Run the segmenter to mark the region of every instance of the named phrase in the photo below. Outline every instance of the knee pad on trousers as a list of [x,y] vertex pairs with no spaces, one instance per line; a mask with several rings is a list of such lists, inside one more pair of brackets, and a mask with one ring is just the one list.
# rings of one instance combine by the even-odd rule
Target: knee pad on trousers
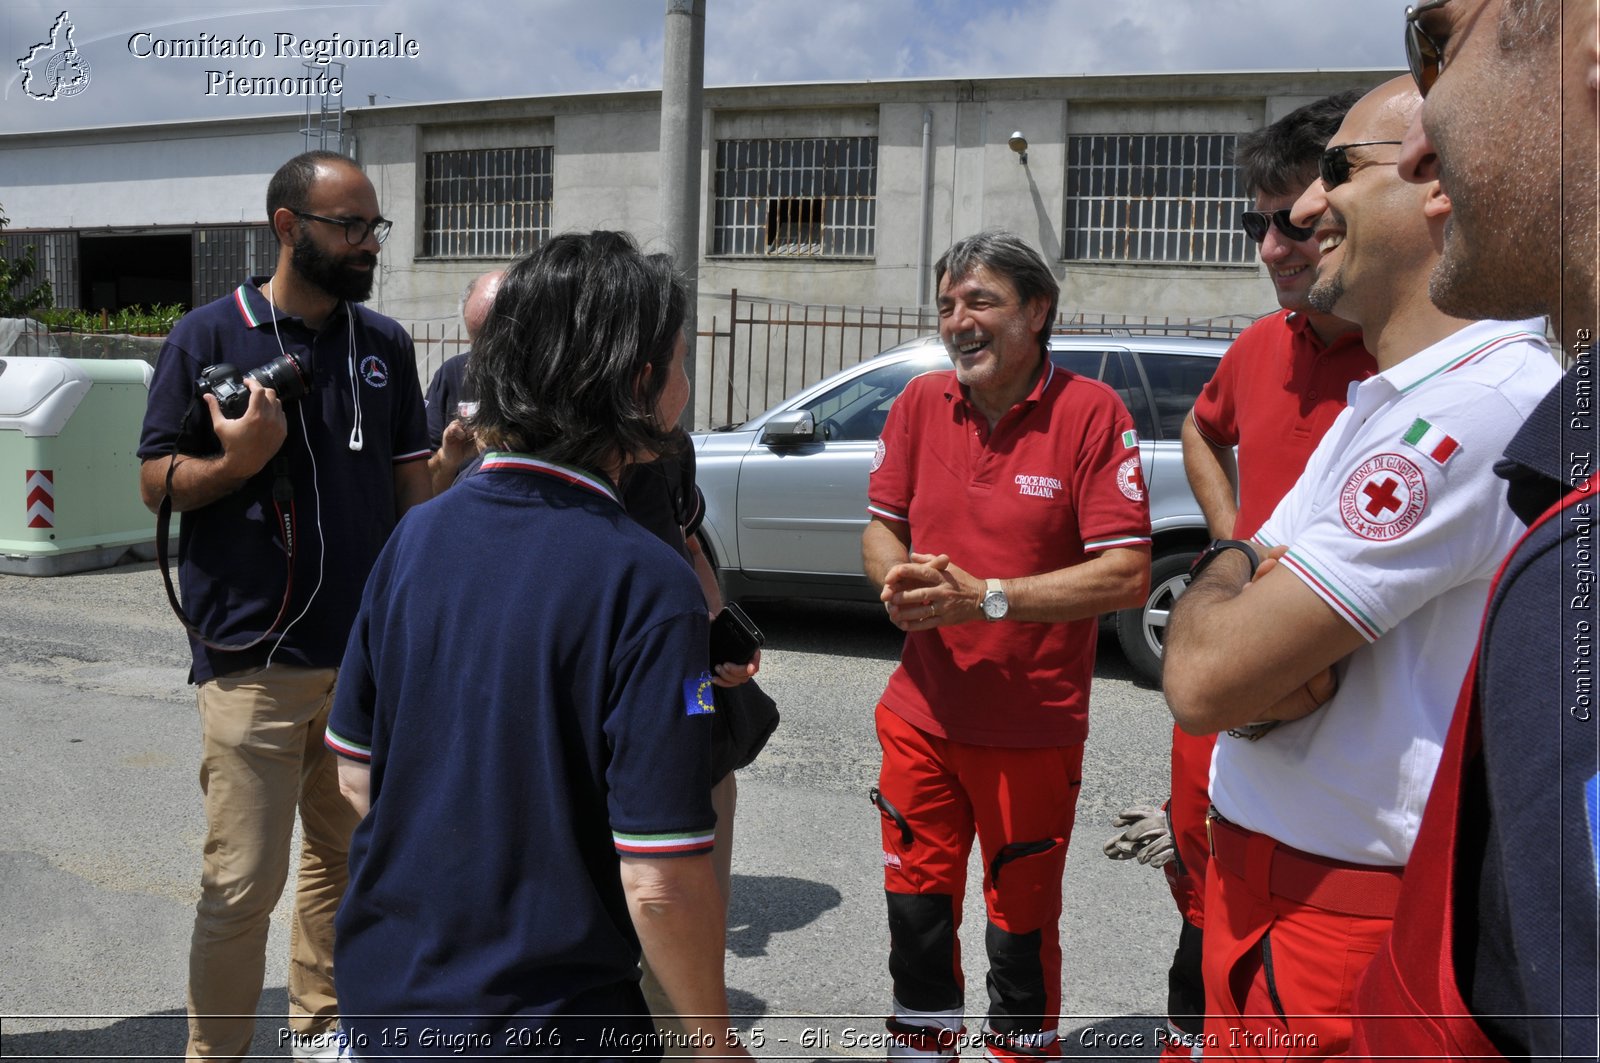
[[963,1006],[963,997],[955,964],[956,926],[954,897],[947,894],[905,894],[886,891],[888,918],[891,942],[889,964],[895,1000],[907,1008],[922,1012],[940,1012]]
[[1001,1037],[1038,1032],[1046,1009],[1047,995],[1041,958],[1042,930],[1019,934],[1007,931],[990,922],[987,926],[985,938],[990,968],[987,980],[990,1003],[990,1028]]

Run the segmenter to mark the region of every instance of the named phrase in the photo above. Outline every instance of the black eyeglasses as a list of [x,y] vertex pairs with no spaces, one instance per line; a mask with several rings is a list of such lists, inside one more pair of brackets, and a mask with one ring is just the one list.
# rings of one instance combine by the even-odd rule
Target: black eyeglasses
[[1408,6],[1405,13],[1405,49],[1409,69],[1421,95],[1425,96],[1436,82],[1444,67],[1443,47],[1422,26],[1419,20],[1423,14],[1441,7],[1450,0],[1431,0],[1419,6]]
[[298,217],[313,220],[340,227],[344,230],[346,241],[352,246],[362,244],[370,233],[380,245],[384,243],[394,223],[381,217],[370,222],[360,218],[336,219],[294,209],[293,213]]
[[1240,224],[1247,236],[1256,243],[1263,242],[1270,227],[1274,226],[1288,239],[1298,241],[1307,239],[1313,235],[1315,229],[1296,225],[1290,220],[1291,208],[1284,208],[1273,212],[1246,210],[1241,213]]
[[1403,141],[1395,140],[1383,140],[1379,141],[1357,142],[1326,147],[1319,161],[1319,174],[1325,190],[1330,190],[1348,181],[1354,168],[1348,157],[1348,150],[1352,148],[1381,145],[1400,145]]

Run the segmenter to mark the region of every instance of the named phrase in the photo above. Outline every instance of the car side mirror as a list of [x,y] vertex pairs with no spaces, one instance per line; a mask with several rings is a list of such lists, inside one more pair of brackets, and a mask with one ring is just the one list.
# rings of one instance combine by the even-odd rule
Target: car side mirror
[[821,441],[812,411],[798,410],[775,415],[762,428],[761,443],[777,446],[790,446],[817,443]]

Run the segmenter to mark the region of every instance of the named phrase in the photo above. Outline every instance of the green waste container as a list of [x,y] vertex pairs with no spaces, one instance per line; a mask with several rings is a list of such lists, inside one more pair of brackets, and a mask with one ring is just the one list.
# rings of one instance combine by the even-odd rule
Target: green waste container
[[84,360],[48,357],[0,357],[0,573],[49,576],[106,567],[130,557],[153,559],[155,518],[140,501],[137,447],[153,368],[141,360]]

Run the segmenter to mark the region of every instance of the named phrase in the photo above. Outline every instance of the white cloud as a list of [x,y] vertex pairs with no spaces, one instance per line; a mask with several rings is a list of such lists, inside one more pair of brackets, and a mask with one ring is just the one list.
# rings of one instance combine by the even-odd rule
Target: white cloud
[[[335,4],[233,0],[87,0],[69,5],[79,50],[92,67],[91,85],[77,97],[41,103],[21,94],[15,60],[44,37],[66,0],[8,0],[0,14],[0,132],[304,110],[302,99],[206,95],[206,69],[233,70],[241,76],[300,76],[297,60],[272,58],[273,34],[284,31],[302,37],[384,37],[399,31],[420,41],[421,59],[348,61],[345,103],[422,101],[655,87],[661,83],[663,4],[660,0],[373,0]],[[1263,0],[1123,0],[873,0],[707,0],[707,85],[916,77],[1033,76],[1077,73],[1400,66],[1401,0],[1349,0],[1340,4],[1276,4]],[[137,59],[129,54],[128,36],[141,29],[163,38],[245,37],[264,41],[268,58]]]

